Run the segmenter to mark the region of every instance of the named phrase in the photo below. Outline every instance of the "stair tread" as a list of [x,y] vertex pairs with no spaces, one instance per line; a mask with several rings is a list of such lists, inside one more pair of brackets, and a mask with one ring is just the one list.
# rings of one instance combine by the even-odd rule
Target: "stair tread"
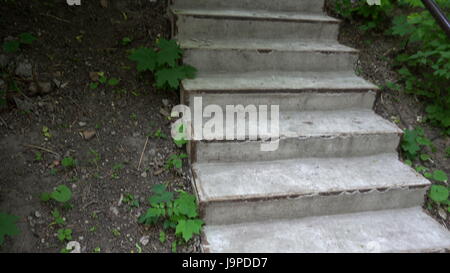
[[429,185],[429,181],[425,179],[408,166],[399,161],[396,153],[360,157],[342,158],[308,158],[257,162],[213,163],[193,163],[193,168],[196,186],[200,202],[218,202],[225,201],[293,197],[321,194],[339,194],[343,192],[363,191],[374,189],[382,189],[404,187],[425,187]]
[[325,40],[321,41],[313,40],[309,41],[289,40],[278,40],[256,39],[249,39],[241,40],[243,39],[229,40],[217,40],[197,39],[191,38],[193,39],[180,40],[179,42],[182,48],[187,49],[204,49],[215,50],[219,49],[242,50],[264,50],[287,51],[296,51],[319,52],[334,52],[359,53],[356,49],[340,44],[336,41],[332,40],[327,41]]
[[172,12],[177,15],[190,16],[196,16],[218,18],[229,18],[252,19],[281,20],[279,21],[296,21],[317,22],[334,23],[338,23],[341,21],[335,18],[322,14],[314,14],[308,13],[290,12],[276,11],[254,10],[225,9],[182,9],[172,8]]
[[355,75],[354,71],[332,72],[290,72],[268,71],[263,71],[259,72],[251,72],[234,74],[232,73],[199,73],[195,79],[183,80],[183,88],[187,91],[251,91],[298,90],[328,90],[359,91],[378,90],[378,87]]
[[[284,111],[280,108],[278,130],[272,130],[270,121],[271,113],[267,113],[268,123],[269,130],[266,133],[258,132],[258,120],[248,121],[248,114],[244,115],[238,115],[233,125],[235,130],[238,122],[245,125],[245,132],[235,133],[238,140],[254,140],[271,137],[290,138],[323,137],[332,137],[345,135],[368,134],[402,134],[402,131],[394,124],[377,115],[373,110],[367,109],[352,109],[329,111],[297,111]],[[227,124],[223,120],[224,126],[222,132],[216,130],[209,132],[204,130],[202,139],[213,140],[218,140],[225,139],[226,128]],[[197,135],[195,129],[193,135]],[[235,104],[239,104],[238,100]],[[205,122],[209,119],[205,118]],[[254,109],[257,109],[255,105]]]
[[429,216],[419,207],[412,208],[366,212],[327,216],[311,217],[292,220],[281,220],[217,226],[207,225],[204,229],[203,249],[207,252],[248,252],[252,253],[265,252],[297,253],[310,252],[326,252],[330,253],[345,252],[425,252],[442,251],[450,248],[450,237],[448,231]]

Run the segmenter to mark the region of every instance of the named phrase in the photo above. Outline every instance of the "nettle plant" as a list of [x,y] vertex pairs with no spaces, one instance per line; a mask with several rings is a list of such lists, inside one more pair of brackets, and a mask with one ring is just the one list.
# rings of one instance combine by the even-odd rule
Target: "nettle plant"
[[359,27],[364,31],[373,29],[377,29],[385,23],[394,10],[394,6],[392,0],[363,0],[359,1],[349,0],[336,0],[334,7],[335,12],[340,16],[348,20],[360,20],[364,23]]
[[403,153],[406,158],[405,163],[415,168],[416,171],[424,176],[428,179],[432,180],[435,184],[432,185],[428,194],[429,198],[437,205],[443,205],[450,213],[449,188],[446,184],[448,181],[448,176],[443,170],[435,170],[433,171],[429,168],[425,166],[427,163],[432,162],[432,158],[429,154],[424,152],[425,149],[431,149],[432,152],[436,150],[431,141],[426,137],[422,128],[416,128],[412,130],[405,130],[405,132],[401,144],[401,148]]
[[[152,187],[153,195],[148,200],[150,204],[150,207],[145,214],[140,217],[138,221],[143,224],[150,225],[154,225],[162,222],[164,230],[173,229],[175,230],[175,236],[183,239],[186,243],[192,238],[194,234],[199,234],[204,222],[198,218],[198,207],[195,196],[192,195],[181,190],[177,191],[176,197],[173,192],[169,192],[164,184],[159,184]],[[172,248],[176,248],[177,241],[174,241]],[[162,242],[165,241],[165,233],[160,233],[164,234]]]
[[[402,0],[398,2],[400,6],[408,6],[414,8],[416,11],[409,14],[395,17],[393,21],[393,25],[389,32],[393,35],[402,37],[404,41],[404,50],[396,59],[399,73],[403,80],[406,92],[416,95],[424,99],[427,104],[426,110],[427,114],[426,118],[430,123],[443,129],[445,134],[450,135],[450,40],[437,24],[435,20],[428,11],[424,9],[421,1],[415,0]],[[444,10],[450,11],[450,1],[446,0],[439,0],[437,1]]]
[[182,56],[182,50],[175,40],[168,40],[161,38],[156,41],[156,49],[143,47],[132,50],[129,59],[137,63],[137,68],[138,72],[144,72],[149,71],[153,73],[155,78],[157,88],[166,90],[169,89],[175,90],[179,88],[181,80],[188,78],[194,78],[196,74],[196,70],[194,67],[187,65],[180,65],[180,60]]

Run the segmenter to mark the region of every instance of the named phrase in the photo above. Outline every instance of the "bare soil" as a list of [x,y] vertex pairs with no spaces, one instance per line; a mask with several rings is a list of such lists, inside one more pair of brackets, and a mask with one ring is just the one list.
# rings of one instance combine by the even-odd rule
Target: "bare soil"
[[[69,6],[62,0],[33,1],[18,0],[0,4],[1,23],[0,42],[30,31],[38,39],[29,46],[23,46],[16,54],[0,52],[7,61],[6,67],[0,67],[2,79],[7,83],[16,82],[19,92],[8,91],[8,106],[0,112],[0,211],[19,216],[18,224],[21,234],[7,240],[0,248],[0,252],[58,252],[66,246],[56,238],[57,225],[52,225],[51,211],[57,206],[66,219],[67,227],[73,229],[73,239],[81,244],[81,252],[91,252],[98,248],[103,252],[139,252],[171,252],[172,235],[164,244],[159,241],[160,226],[145,227],[137,223],[137,217],[146,210],[151,187],[164,182],[170,190],[182,189],[192,193],[187,165],[180,171],[162,168],[170,154],[184,152],[174,145],[170,139],[155,137],[154,132],[159,129],[170,137],[170,122],[166,115],[179,100],[178,93],[157,91],[153,86],[151,75],[138,75],[134,65],[128,58],[128,50],[141,46],[152,46],[157,37],[170,37],[170,25],[166,17],[165,1],[132,0],[114,1],[82,1],[81,6]],[[40,193],[52,191],[54,187],[63,183],[73,190],[72,208],[65,208],[50,202],[44,203],[39,200]],[[115,77],[121,80],[118,86],[101,85],[96,90],[88,87],[92,81],[90,73],[103,71],[107,78]],[[34,72],[31,78],[17,76],[14,69],[25,60],[32,64]],[[178,248],[178,252],[199,252],[199,237]],[[28,91],[34,82],[49,82],[52,86],[50,91]],[[60,166],[60,160],[69,155],[79,162],[73,170]],[[129,193],[141,202],[138,208],[131,207],[122,200]],[[95,137],[86,141],[80,133],[95,130]],[[131,44],[124,45],[120,41],[125,37],[131,38]],[[43,126],[48,127],[51,137],[44,137]],[[148,141],[138,170],[141,156],[147,137]],[[36,158],[37,153],[42,153],[42,159]],[[93,150],[100,155],[97,160]]]

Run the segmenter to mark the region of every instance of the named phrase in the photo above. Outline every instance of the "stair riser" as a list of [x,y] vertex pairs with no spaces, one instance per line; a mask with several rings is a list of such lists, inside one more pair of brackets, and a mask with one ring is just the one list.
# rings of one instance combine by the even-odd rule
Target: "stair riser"
[[217,162],[234,162],[257,161],[314,157],[341,157],[364,156],[372,155],[382,153],[391,153],[396,151],[400,140],[400,136],[396,134],[385,134],[352,135],[335,137],[316,137],[279,139],[277,150],[268,152],[261,149],[263,142],[257,141],[218,141],[214,142],[192,141],[188,147],[190,149],[191,161],[201,163],[206,162],[210,163]]
[[375,99],[375,92],[338,92],[332,93],[310,92],[282,93],[275,91],[262,94],[260,92],[254,93],[247,93],[239,92],[224,94],[204,94],[190,95],[187,91],[182,91],[183,103],[187,105],[194,105],[194,97],[202,97],[202,101],[203,107],[210,105],[217,105],[226,110],[226,105],[257,105],[267,105],[270,110],[270,105],[279,105],[279,111],[322,111],[351,109],[355,108],[364,109],[372,109]]
[[230,72],[234,73],[256,71],[298,71],[313,72],[336,71],[353,71],[357,56],[351,53],[341,52],[329,53],[305,51],[304,52],[286,51],[268,51],[246,50],[215,50],[193,49],[185,50],[184,63],[191,65],[197,68],[199,72],[215,73],[222,72]]
[[297,12],[306,12],[317,13],[322,12],[324,4],[324,0],[304,0],[300,1],[296,0],[229,0],[226,1],[222,0],[174,0],[172,5],[176,8],[183,8],[190,9],[188,8],[211,9],[237,9],[260,10],[276,11]]
[[[406,208],[421,205],[427,188],[419,188],[417,189],[391,189],[384,192],[373,191],[373,192],[346,194],[323,196],[309,196],[293,198],[275,199],[270,199],[259,201],[242,202],[234,201],[201,203],[201,211],[206,224],[217,225],[241,223],[247,222],[264,221],[268,219],[293,219],[311,216],[318,216],[388,209]],[[201,202],[201,195],[199,198]]]
[[227,18],[204,18],[196,16],[178,16],[177,23],[177,37],[179,40],[195,38],[201,40],[215,40],[238,39],[297,39],[298,41],[317,40],[337,40],[338,28],[338,23],[318,22],[292,21],[260,20],[239,19]]

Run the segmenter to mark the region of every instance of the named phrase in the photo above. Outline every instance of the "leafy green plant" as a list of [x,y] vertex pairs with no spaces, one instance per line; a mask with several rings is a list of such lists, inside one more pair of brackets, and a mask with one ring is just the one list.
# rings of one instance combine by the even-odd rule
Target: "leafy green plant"
[[120,83],[120,79],[113,77],[109,79],[106,77],[104,72],[97,72],[97,76],[94,78],[93,76],[94,81],[89,84],[89,87],[92,89],[96,89],[102,84],[106,84],[110,86],[116,86]]
[[47,126],[43,126],[42,131],[43,136],[47,138],[51,138],[52,136],[51,132],[50,134],[50,130]]
[[101,155],[96,151],[90,148],[89,149],[89,153],[94,157],[88,161],[96,166],[98,166],[98,164],[101,160]]
[[54,224],[61,225],[65,225],[66,223],[65,219],[62,216],[58,209],[54,209],[52,212],[53,222],[49,225],[56,225]]
[[35,152],[35,161],[42,161],[43,157],[42,158],[42,153],[40,152]]
[[[175,235],[187,242],[192,238],[194,234],[199,234],[202,226],[204,224],[202,220],[198,219],[198,208],[195,196],[194,196],[183,191],[177,191],[177,196],[175,199],[175,194],[167,191],[166,186],[162,184],[154,186],[152,190],[154,194],[149,198],[150,208],[139,219],[139,223],[150,225],[154,225],[162,221],[164,229],[175,229]],[[160,240],[165,241],[165,233],[160,233]]]
[[61,162],[62,166],[66,168],[73,168],[77,165],[77,161],[74,158],[70,157],[65,157]]
[[176,136],[173,137],[173,140],[176,146],[180,148],[188,142],[187,140],[186,131],[184,124],[180,124],[176,129],[177,133]]
[[[397,16],[393,19],[393,24],[389,32],[391,34],[403,38],[404,48],[403,52],[397,56],[396,60],[399,74],[402,78],[406,92],[421,97],[426,104],[426,120],[432,124],[443,129],[446,134],[450,134],[450,40],[444,32],[440,29],[435,20],[426,9],[425,10],[421,1],[413,0],[400,0],[399,5],[412,7],[414,12]],[[444,10],[450,11],[450,2],[446,0],[438,0],[438,2]]]
[[182,159],[183,159],[187,158],[187,154],[183,153],[179,154],[174,154],[170,155],[166,162],[165,167],[167,169],[175,168],[180,169],[182,168]]
[[62,228],[57,231],[57,238],[62,242],[67,240],[68,241],[72,240],[72,229],[68,229]]
[[131,207],[135,207],[135,208],[139,207],[139,200],[136,199],[134,195],[130,194],[125,194],[125,196],[123,198],[123,203],[127,204]]
[[381,0],[379,5],[374,4],[372,0],[364,1],[340,0],[335,1],[334,10],[338,15],[345,19],[352,20],[358,20],[363,22],[363,25],[359,28],[365,31],[379,28],[384,25],[386,21],[389,21],[389,16],[391,15],[394,8],[393,2],[390,0]]
[[161,128],[157,129],[153,134],[154,137],[161,139],[167,139],[167,135],[163,132],[162,132]]
[[137,68],[138,72],[142,72],[149,71],[154,73],[157,89],[176,89],[180,86],[180,81],[187,78],[194,78],[196,73],[196,69],[188,65],[181,65],[179,64],[182,54],[182,50],[175,40],[168,40],[161,38],[156,41],[156,49],[142,47],[132,50],[129,59],[137,63]]
[[31,45],[37,38],[30,33],[27,32],[20,34],[18,38],[13,40],[3,42],[3,50],[7,53],[13,53],[18,51],[22,44],[23,45]]
[[6,235],[9,236],[15,236],[19,234],[20,232],[16,224],[17,220],[18,221],[19,217],[12,215],[0,212],[0,246],[4,243],[4,239]]
[[46,202],[52,199],[60,203],[65,203],[71,200],[72,196],[72,193],[70,189],[65,185],[59,185],[53,192],[49,193],[45,193],[41,194],[40,199],[45,202]]
[[419,155],[419,153],[423,147],[432,147],[432,143],[429,139],[425,137],[424,130],[419,127],[412,130],[407,129],[404,133],[401,144],[401,148],[405,155],[407,159],[412,161],[416,159]]
[[124,47],[125,46],[131,43],[132,41],[133,40],[129,37],[124,37],[123,39],[122,37],[121,43]]

